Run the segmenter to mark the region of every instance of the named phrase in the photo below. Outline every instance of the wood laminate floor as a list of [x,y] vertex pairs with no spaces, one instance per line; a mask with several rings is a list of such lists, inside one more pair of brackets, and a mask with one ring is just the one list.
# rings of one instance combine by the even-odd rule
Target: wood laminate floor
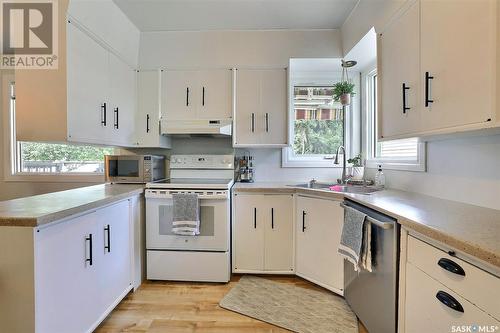
[[[289,331],[245,316],[219,307],[218,303],[224,296],[239,280],[241,276],[233,276],[230,283],[226,284],[200,283],[192,283],[147,281],[134,293],[130,293],[94,332],[99,333],[132,332],[165,333],[222,333],[237,332],[260,333],[289,332]],[[276,281],[294,284],[301,287],[320,290],[323,289],[297,277],[271,276],[263,276]],[[359,333],[368,333],[361,323]]]

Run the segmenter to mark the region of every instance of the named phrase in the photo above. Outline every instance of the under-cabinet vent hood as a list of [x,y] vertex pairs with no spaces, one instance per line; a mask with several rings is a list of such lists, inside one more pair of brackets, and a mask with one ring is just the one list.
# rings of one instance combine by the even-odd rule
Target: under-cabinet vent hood
[[161,119],[161,133],[165,135],[200,135],[223,136],[232,136],[232,119],[204,120],[173,120]]

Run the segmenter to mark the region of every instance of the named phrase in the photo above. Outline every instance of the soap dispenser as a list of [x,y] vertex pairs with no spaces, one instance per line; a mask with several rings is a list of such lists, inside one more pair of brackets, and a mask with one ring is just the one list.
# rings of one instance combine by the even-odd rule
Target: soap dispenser
[[385,185],[385,176],[382,170],[382,166],[380,164],[378,167],[378,170],[375,176],[375,185],[379,187],[384,187]]

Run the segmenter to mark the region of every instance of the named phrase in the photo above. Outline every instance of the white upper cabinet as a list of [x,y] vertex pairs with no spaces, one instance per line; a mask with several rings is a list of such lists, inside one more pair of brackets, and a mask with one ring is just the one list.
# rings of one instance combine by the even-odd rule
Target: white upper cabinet
[[385,32],[379,35],[378,43],[379,47],[378,66],[380,85],[381,116],[378,121],[379,131],[385,137],[391,137],[418,132],[421,126],[420,121],[421,116],[420,109],[420,92],[419,47],[420,34],[419,29],[419,3],[415,2],[405,14],[395,20]]
[[[64,13],[64,19],[59,16],[59,68],[54,70],[34,71],[17,70],[15,74],[16,94],[16,134],[19,141],[68,142],[130,147],[137,146],[135,131],[137,100],[137,88],[135,64],[127,63],[128,55],[118,54],[115,50],[128,50],[131,44],[126,41],[114,39],[112,45],[105,44],[110,32],[120,30],[119,22],[126,18],[110,20],[102,34],[107,36],[100,36],[98,28],[104,25],[93,21],[89,15],[92,8],[84,6],[76,10],[80,21],[69,15],[66,20],[66,11],[62,7],[59,12]],[[103,12],[118,10],[109,4],[102,8]],[[90,28],[84,25],[89,24]]]
[[161,92],[162,78],[162,72],[159,70],[151,70],[149,71],[139,71],[137,75],[137,103],[138,101],[135,127],[136,143],[138,147],[146,147],[171,148],[171,141],[169,137],[160,134],[160,124],[161,102],[162,96]]
[[116,144],[126,146],[134,143],[136,100],[136,71],[130,67],[110,52],[109,57],[109,72],[110,92],[109,96],[110,110],[112,113],[112,131],[106,141],[111,142],[116,142]]
[[[107,100],[109,89],[109,82],[108,71],[109,59],[107,51],[74,25],[67,23],[67,56],[68,60],[67,71],[67,111],[68,141],[101,143],[105,140],[107,131],[111,127],[110,114],[110,106]],[[24,111],[20,108],[16,113]],[[20,124],[21,129],[24,124]],[[22,94],[18,97],[23,98]]]
[[439,1],[421,0],[412,2],[396,16],[378,37],[379,87],[379,103],[378,114],[380,139],[390,139],[451,133],[465,130],[492,127],[499,121],[495,108],[496,98],[496,38],[497,34],[496,19],[496,0],[458,1]]
[[[421,77],[424,82],[424,104],[426,99],[425,92],[427,90],[427,100],[433,100],[423,108],[423,120],[426,130],[432,130],[458,126],[485,123],[491,121],[495,110],[495,95],[494,91],[496,74],[495,44],[496,28],[496,1],[489,0],[431,1],[427,0],[421,2],[421,47],[420,51],[421,59]],[[430,78],[426,80],[425,75],[428,71]]]
[[165,95],[165,107],[162,111],[162,117],[168,120],[179,120],[212,119],[214,120],[231,118],[231,71],[227,69],[222,69],[218,70],[164,70],[164,83],[163,91]]
[[233,110],[234,127],[233,144],[234,147],[282,147],[287,146],[287,125],[288,98],[287,87],[288,77],[286,69],[276,69],[256,70],[238,69],[234,75],[235,93],[234,97]]

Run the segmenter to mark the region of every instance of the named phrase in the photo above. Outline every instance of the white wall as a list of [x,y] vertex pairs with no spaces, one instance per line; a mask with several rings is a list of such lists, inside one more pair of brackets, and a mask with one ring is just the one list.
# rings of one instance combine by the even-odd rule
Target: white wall
[[372,27],[374,27],[377,33],[386,23],[393,14],[403,5],[406,0],[360,0],[354,9],[344,23],[341,29],[341,37],[344,54],[347,54]]
[[[297,30],[293,31],[285,30],[275,30],[273,31],[226,31],[186,32],[150,32],[141,34],[140,67],[145,69],[160,68],[206,68],[259,67],[263,68],[276,67],[288,67],[290,58],[337,58],[341,56],[340,34],[338,30]],[[339,178],[340,172],[336,169],[321,169],[291,168],[281,169],[281,149],[251,149],[251,153],[255,157],[257,180],[262,181],[274,181],[278,180],[295,182],[308,180],[313,177],[326,180]],[[230,139],[199,138],[183,139],[173,139],[171,152],[167,151],[162,152],[167,155],[172,153],[179,154],[211,153],[222,154],[233,153]],[[243,154],[243,150],[238,150],[237,154]]]
[[142,69],[159,68],[221,68],[244,67],[287,67],[290,58],[337,58],[341,56],[340,32],[336,30],[275,30],[271,31],[203,31],[181,32],[146,32],[141,34],[139,62]]
[[[412,172],[385,170],[387,187],[421,193],[446,199],[469,203],[492,208],[500,209],[500,134],[480,137],[469,136],[430,142],[427,143],[427,172]],[[347,52],[374,26],[376,30],[381,28],[397,10],[401,4],[401,1],[388,0],[361,0],[349,18],[342,27],[342,34],[344,51]],[[375,170],[370,170],[369,174],[373,175]]]

